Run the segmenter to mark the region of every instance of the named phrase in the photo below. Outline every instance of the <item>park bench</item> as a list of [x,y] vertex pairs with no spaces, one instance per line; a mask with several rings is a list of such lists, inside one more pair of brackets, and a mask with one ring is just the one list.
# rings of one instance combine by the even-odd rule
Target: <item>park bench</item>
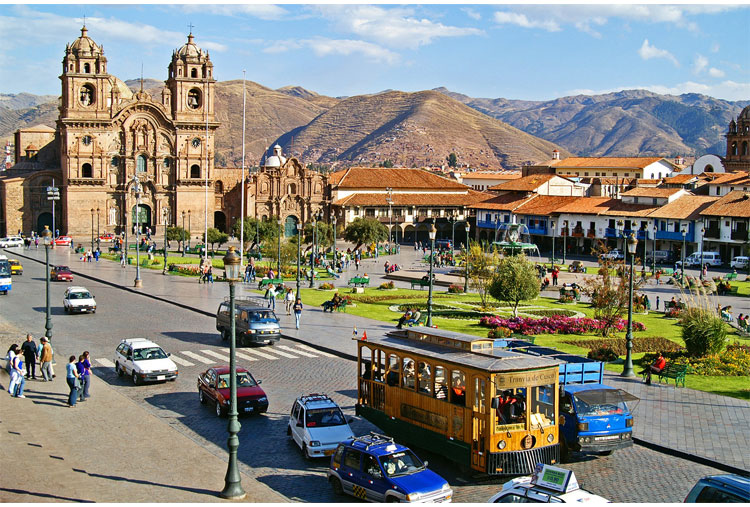
[[270,284],[279,285],[279,284],[283,284],[283,279],[279,278],[270,279],[268,278],[265,278],[261,279],[258,285],[258,290],[260,290],[264,288]]
[[685,377],[689,367],[686,365],[666,364],[664,368],[658,375],[659,383],[665,378],[668,385],[670,379],[674,379],[676,388],[681,380],[683,387],[685,387]]
[[408,325],[409,327],[414,326],[426,326],[427,318],[427,314],[425,311],[416,322],[410,323]]
[[410,288],[414,290],[415,286],[420,288],[420,290],[424,287],[428,287],[430,284],[429,280],[424,280],[421,279],[417,280],[411,280],[410,284]]
[[665,301],[665,310],[670,310],[673,306],[679,308],[677,309],[682,309],[686,308],[684,303],[668,301]]
[[346,308],[348,303],[346,299],[342,299],[338,305],[335,309],[339,312],[346,312]]
[[738,273],[731,273],[726,275],[725,280],[729,281],[734,280],[736,280],[738,275],[736,274]]
[[369,277],[354,277],[348,281],[348,285],[352,286],[363,286],[361,287],[369,286],[369,281],[370,281]]
[[731,286],[730,288],[724,289],[722,295],[730,295],[737,296],[739,287],[737,286]]

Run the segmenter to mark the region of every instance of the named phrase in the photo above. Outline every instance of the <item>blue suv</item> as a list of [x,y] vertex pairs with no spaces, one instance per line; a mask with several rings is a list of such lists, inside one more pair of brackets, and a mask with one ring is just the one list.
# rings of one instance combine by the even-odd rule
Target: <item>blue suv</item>
[[750,478],[734,474],[727,474],[723,475],[716,475],[704,477],[698,481],[685,499],[685,503],[746,503],[750,502]]
[[453,495],[451,487],[442,477],[427,469],[427,462],[422,462],[410,449],[394,442],[392,438],[374,433],[368,435],[346,440],[339,444],[333,456],[327,473],[329,481],[337,494],[349,494],[361,499],[373,502],[450,502]]

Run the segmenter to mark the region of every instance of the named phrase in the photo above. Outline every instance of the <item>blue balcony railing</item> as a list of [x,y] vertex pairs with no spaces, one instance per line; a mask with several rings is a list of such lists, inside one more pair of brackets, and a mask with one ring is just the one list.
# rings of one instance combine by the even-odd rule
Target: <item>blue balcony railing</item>
[[[656,234],[656,239],[661,240],[682,241],[683,237],[681,232],[667,231],[663,231],[659,230]],[[685,239],[686,242],[694,242],[694,232],[691,227],[691,230],[686,234]]]
[[534,228],[528,227],[529,234],[536,235],[547,235],[547,228],[545,227]]

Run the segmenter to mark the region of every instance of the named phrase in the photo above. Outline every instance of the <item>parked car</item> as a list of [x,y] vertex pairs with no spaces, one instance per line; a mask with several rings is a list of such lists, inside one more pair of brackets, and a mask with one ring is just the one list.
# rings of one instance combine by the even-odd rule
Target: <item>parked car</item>
[[[263,343],[272,344],[280,339],[281,333],[278,319],[273,311],[266,306],[262,298],[247,298],[236,300],[235,315],[235,334],[238,345],[248,345],[252,343]],[[229,315],[229,301],[223,301],[219,306],[216,316],[216,328],[221,334],[223,340],[229,340],[231,323]]]
[[72,238],[69,236],[58,236],[58,237],[54,239],[54,244],[57,246],[70,246],[72,242]]
[[[230,402],[230,366],[214,366],[199,375],[197,383],[200,404],[213,403],[216,415],[222,417],[228,413]],[[237,409],[239,414],[246,414],[265,413],[269,405],[267,395],[260,386],[261,381],[255,379],[249,371],[241,367],[236,367],[237,395]]]
[[750,478],[734,474],[717,475],[709,476],[700,479],[688,494],[684,501],[686,503],[746,503],[750,502]]
[[329,456],[334,453],[339,443],[346,439],[354,438],[354,434],[340,408],[331,398],[324,394],[311,394],[297,398],[292,407],[288,422],[287,433],[300,448],[306,458]]
[[135,385],[139,385],[145,382],[169,380],[174,381],[178,375],[178,368],[166,352],[157,344],[145,338],[123,339],[116,349],[114,356],[115,369],[119,377],[130,375]]
[[647,251],[645,256],[645,260],[646,264],[653,263],[655,258],[656,264],[670,264],[670,265],[674,263],[674,252],[670,250],[657,250],[655,251]]
[[66,288],[63,298],[64,311],[69,312],[78,312],[80,313],[87,312],[96,313],[96,302],[93,295],[84,287],[76,286]]
[[376,502],[450,502],[454,493],[447,481],[427,468],[428,463],[420,460],[410,449],[394,442],[392,438],[374,433],[364,436],[346,440],[340,443],[332,457],[327,473],[328,479],[335,493],[352,495],[360,499]]
[[490,498],[488,503],[577,503],[581,502],[602,503],[608,502],[607,499],[580,488],[574,473],[569,470],[549,465],[537,464],[535,473],[531,476],[515,478],[503,484],[502,490]]
[[24,245],[23,239],[19,236],[12,236],[0,238],[0,247],[5,248],[19,247],[23,247]]
[[746,269],[748,266],[749,257],[745,256],[737,256],[733,258],[730,264],[730,267],[736,269]]
[[50,281],[64,281],[73,282],[73,274],[68,266],[59,265],[57,266],[53,266],[50,271]]
[[11,275],[22,275],[23,273],[23,268],[20,262],[16,259],[9,259],[8,262],[10,266]]
[[99,241],[102,242],[112,242],[114,239],[114,234],[110,233],[105,233],[99,236]]
[[602,255],[600,256],[605,259],[616,260],[624,259],[624,254],[618,249],[613,249]]
[[[685,267],[700,267],[702,262],[704,265],[713,266],[721,266],[722,262],[721,255],[717,252],[703,252],[702,257],[700,252],[694,252],[685,258]],[[680,268],[682,264],[681,261],[678,261],[674,264]]]

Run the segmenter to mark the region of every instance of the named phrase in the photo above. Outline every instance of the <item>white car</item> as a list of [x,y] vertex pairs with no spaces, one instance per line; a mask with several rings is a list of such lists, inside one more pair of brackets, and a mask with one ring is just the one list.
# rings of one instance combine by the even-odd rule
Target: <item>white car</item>
[[312,394],[298,398],[293,404],[288,423],[287,433],[300,448],[306,458],[325,457],[332,455],[341,441],[355,437],[347,421],[339,407],[331,398],[324,394]]
[[0,247],[6,248],[19,247],[23,247],[24,243],[22,238],[18,236],[8,237],[0,238]]
[[78,312],[80,313],[87,312],[96,313],[96,302],[93,295],[84,287],[76,286],[72,286],[67,288],[64,294],[63,299],[64,310],[67,312]]
[[489,499],[489,503],[576,503],[580,502],[605,503],[610,501],[580,488],[573,472],[565,469],[548,465],[537,464],[535,473],[531,476],[515,478],[505,483],[501,491]]
[[118,376],[130,375],[136,386],[148,381],[176,380],[178,373],[177,367],[166,352],[154,342],[144,338],[123,339],[116,349],[114,357],[115,368]]
[[747,268],[748,264],[748,259],[750,259],[746,256],[737,256],[731,261],[730,266],[732,268],[739,269],[743,269]]

